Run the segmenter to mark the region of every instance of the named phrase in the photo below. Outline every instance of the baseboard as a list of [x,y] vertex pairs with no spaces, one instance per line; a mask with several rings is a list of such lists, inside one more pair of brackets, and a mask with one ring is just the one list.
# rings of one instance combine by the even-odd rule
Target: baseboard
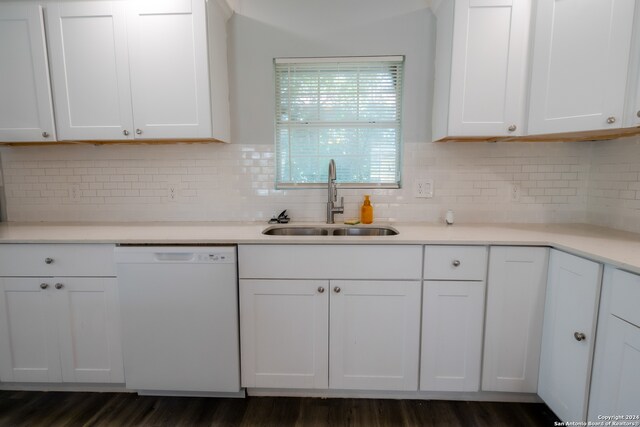
[[100,392],[123,393],[136,393],[132,390],[126,389],[124,384],[115,384],[101,383],[97,384],[73,383],[0,383],[0,390],[11,391],[30,391],[53,392]]
[[245,398],[246,396],[245,389],[242,389],[238,392],[202,392],[198,391],[194,392],[186,391],[168,391],[146,390],[138,390],[137,393],[143,396],[160,396],[183,397],[204,397],[227,398]]
[[338,398],[392,399],[431,400],[483,401],[508,402],[539,403],[543,401],[536,394],[528,393],[486,392],[441,392],[419,391],[378,391],[356,390],[331,390],[301,389],[277,389],[247,388],[247,396],[301,397]]
[[308,389],[280,389],[252,388],[242,389],[238,392],[222,392],[135,390],[127,389],[124,384],[118,384],[40,383],[0,383],[0,390],[11,391],[73,392],[96,392],[135,393],[146,396],[201,397],[234,398],[243,398],[247,396],[296,397],[339,398],[386,399],[437,400],[477,401],[539,403],[543,401],[536,394],[528,393],[484,392],[445,392],[423,391],[384,391],[350,390]]

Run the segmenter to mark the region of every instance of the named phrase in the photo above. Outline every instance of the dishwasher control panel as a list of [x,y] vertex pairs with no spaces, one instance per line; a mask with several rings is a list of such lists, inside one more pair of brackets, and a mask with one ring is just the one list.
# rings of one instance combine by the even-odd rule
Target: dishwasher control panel
[[153,246],[120,246],[115,248],[115,258],[116,264],[155,264],[159,263],[176,264],[235,264],[237,257],[235,247],[225,246],[165,246],[161,247]]
[[219,264],[230,263],[235,263],[235,254],[230,253],[226,252],[222,253],[213,251],[205,253],[197,253],[197,261],[205,263],[215,263]]

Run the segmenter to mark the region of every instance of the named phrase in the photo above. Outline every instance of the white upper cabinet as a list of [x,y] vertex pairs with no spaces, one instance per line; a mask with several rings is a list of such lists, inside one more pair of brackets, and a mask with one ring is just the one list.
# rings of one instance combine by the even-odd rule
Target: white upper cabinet
[[632,41],[631,50],[628,85],[627,90],[627,101],[625,104],[625,118],[624,127],[635,127],[640,126],[640,7],[636,7],[634,23],[634,33]]
[[538,134],[596,130],[622,127],[634,14],[635,0],[538,0],[532,62],[529,121],[528,134]]
[[0,77],[0,142],[12,142],[55,141],[55,134],[48,65],[45,44],[43,19],[41,7],[37,3],[27,2],[16,2],[14,3],[0,3]]
[[639,66],[637,77],[636,75],[635,91],[630,91],[636,96],[633,96],[631,101],[627,105],[628,110],[625,114],[625,127],[635,127],[640,126],[640,68]]
[[59,137],[62,140],[84,139],[93,140],[133,139],[131,131],[133,126],[126,36],[124,2],[70,2],[48,4],[46,10],[52,81]]
[[[47,23],[56,115],[61,140],[188,139],[214,138],[229,142],[228,78],[226,72],[226,33],[223,12],[216,2],[207,3],[203,0],[165,0],[158,1],[50,3],[46,8]],[[208,34],[207,21],[215,25]],[[212,120],[217,127],[212,130]]]
[[205,4],[202,0],[172,0],[168,1],[135,1],[128,7],[128,37],[131,66],[131,74],[136,138],[202,138],[211,137],[211,109],[209,99],[209,82]]
[[458,0],[443,2],[437,11],[436,72],[433,121],[433,140],[439,140],[447,137],[482,136],[514,136],[523,134],[526,102],[528,41],[531,6],[530,0]]

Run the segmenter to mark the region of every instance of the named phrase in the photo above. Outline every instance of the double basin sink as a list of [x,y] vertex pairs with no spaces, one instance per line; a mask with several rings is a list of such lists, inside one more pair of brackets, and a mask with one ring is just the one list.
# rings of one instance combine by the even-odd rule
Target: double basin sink
[[335,227],[327,226],[272,226],[263,230],[262,234],[268,235],[287,236],[392,236],[400,233],[394,228],[387,226],[368,227],[356,226]]

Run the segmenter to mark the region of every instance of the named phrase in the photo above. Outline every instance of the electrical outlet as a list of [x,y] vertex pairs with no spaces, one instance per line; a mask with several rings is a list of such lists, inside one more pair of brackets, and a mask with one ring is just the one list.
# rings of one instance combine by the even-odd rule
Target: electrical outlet
[[519,185],[515,183],[511,183],[509,186],[510,201],[513,202],[518,202],[520,201],[520,197],[521,189]]
[[167,189],[168,190],[167,199],[168,202],[176,202],[178,198],[178,191],[175,185],[171,184],[170,184]]
[[80,200],[80,186],[77,184],[72,184],[69,188],[69,196],[70,200],[76,202]]
[[427,179],[414,180],[414,197],[419,198],[432,198],[433,196],[434,181],[431,179],[427,180]]

